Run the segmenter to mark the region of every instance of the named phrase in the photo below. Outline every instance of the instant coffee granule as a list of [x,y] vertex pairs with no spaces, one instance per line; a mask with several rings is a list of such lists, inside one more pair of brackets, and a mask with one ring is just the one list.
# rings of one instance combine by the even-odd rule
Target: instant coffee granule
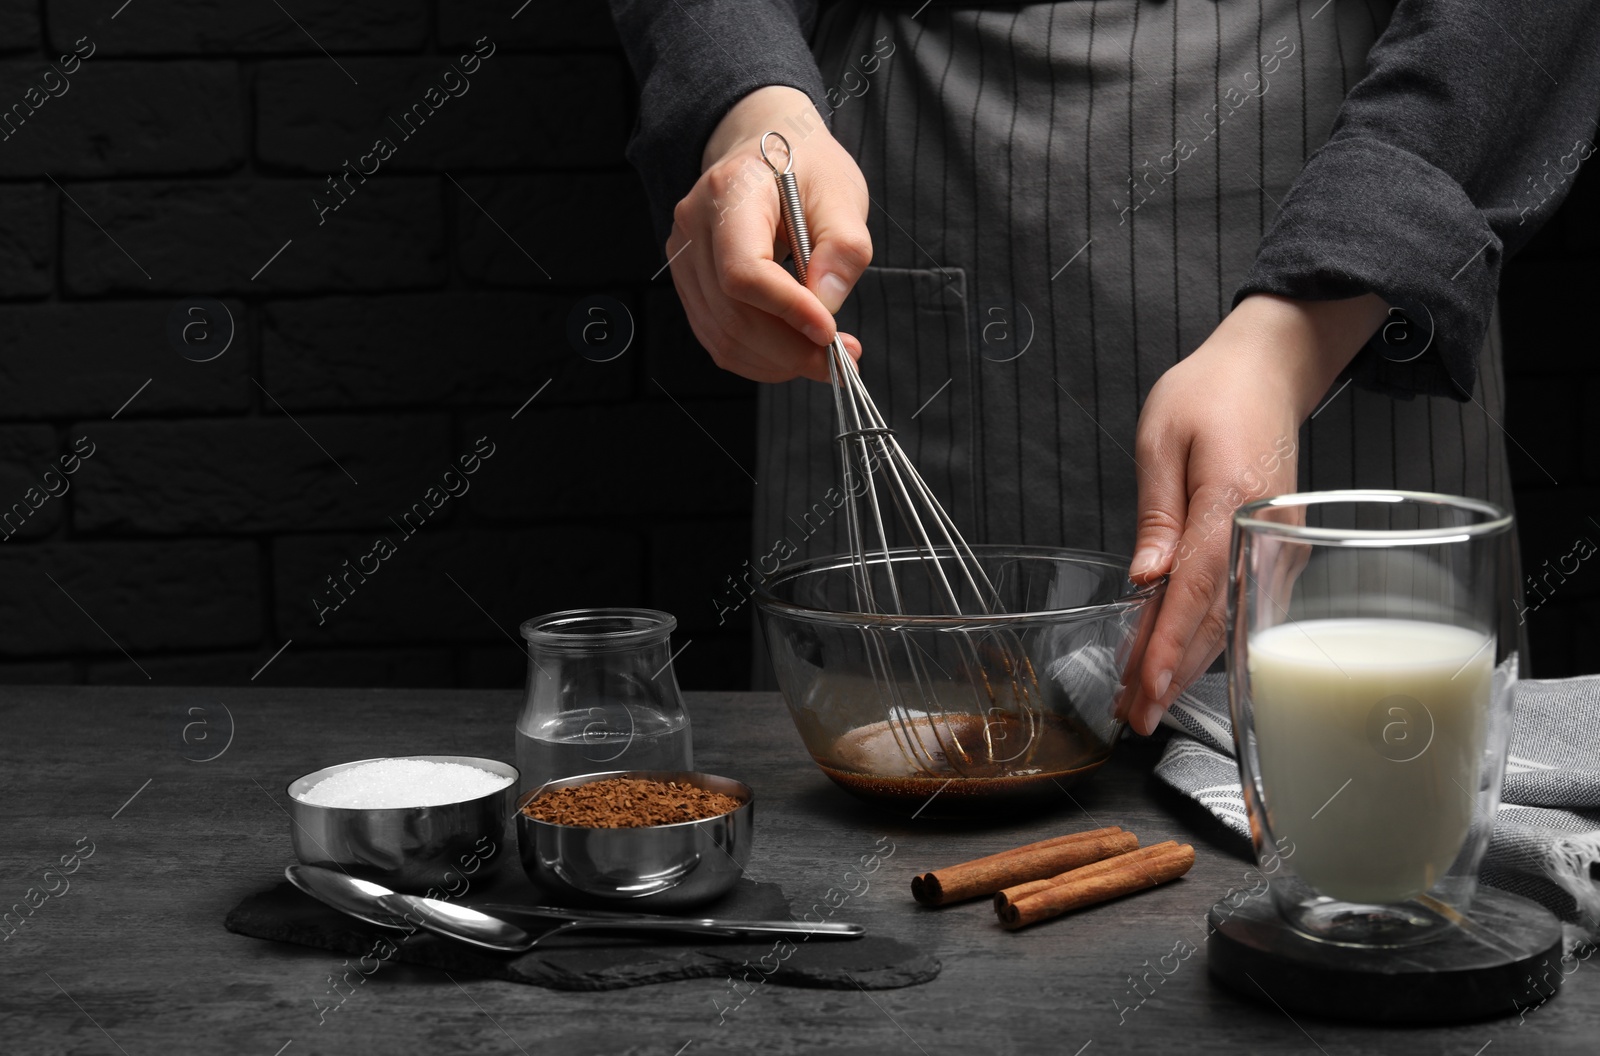
[[686,784],[631,778],[613,778],[580,785],[555,789],[540,795],[522,808],[523,813],[535,819],[558,825],[599,828],[645,827],[706,819],[729,813],[741,805],[740,801],[727,795]]

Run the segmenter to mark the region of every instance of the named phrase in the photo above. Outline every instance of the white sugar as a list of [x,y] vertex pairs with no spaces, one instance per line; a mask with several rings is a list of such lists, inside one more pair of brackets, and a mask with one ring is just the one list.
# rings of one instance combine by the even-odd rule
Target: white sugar
[[511,778],[468,765],[399,758],[372,761],[335,773],[320,781],[298,797],[303,803],[326,807],[368,809],[432,806],[458,803],[488,795],[511,784]]

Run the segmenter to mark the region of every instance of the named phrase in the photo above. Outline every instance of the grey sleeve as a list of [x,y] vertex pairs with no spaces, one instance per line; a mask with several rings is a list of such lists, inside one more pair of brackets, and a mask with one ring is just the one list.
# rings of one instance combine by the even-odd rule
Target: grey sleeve
[[[1407,397],[1420,392],[1466,399],[1476,379],[1476,355],[1485,337],[1503,265],[1557,209],[1593,146],[1600,109],[1600,4],[1592,0],[1401,0],[1385,32],[1371,49],[1367,74],[1349,91],[1327,143],[1310,158],[1284,200],[1233,303],[1258,291],[1302,299],[1333,299],[1374,292],[1405,313],[1414,335],[1386,326],[1358,355],[1347,373],[1363,386]],[[1414,351],[1431,322],[1431,344],[1419,355]]]
[[638,121],[627,148],[627,157],[641,174],[651,202],[652,214],[663,237],[670,226],[672,209],[699,179],[703,149],[712,131],[735,102],[758,88],[780,84],[805,91],[826,115],[822,79],[806,40],[816,18],[816,0],[610,0],[611,12],[641,91]]

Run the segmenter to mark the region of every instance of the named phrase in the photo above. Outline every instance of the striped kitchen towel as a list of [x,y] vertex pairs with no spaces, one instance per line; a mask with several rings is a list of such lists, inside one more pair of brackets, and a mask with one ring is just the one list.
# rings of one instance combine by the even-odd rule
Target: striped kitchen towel
[[[1522,680],[1514,688],[1514,719],[1501,805],[1481,873],[1483,882],[1537,900],[1593,938],[1600,934],[1600,675],[1556,680]],[[1159,778],[1201,804],[1229,828],[1248,840],[1249,828],[1236,764],[1225,673],[1207,674],[1179,697],[1162,722],[1175,731],[1155,769]]]

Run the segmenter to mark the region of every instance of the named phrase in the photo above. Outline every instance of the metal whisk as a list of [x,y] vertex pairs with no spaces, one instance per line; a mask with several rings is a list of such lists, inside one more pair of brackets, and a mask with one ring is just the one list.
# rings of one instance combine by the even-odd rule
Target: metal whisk
[[[1002,614],[999,592],[954,522],[910,460],[870,396],[856,366],[837,335],[827,350],[846,497],[846,523],[854,569],[853,581],[857,611],[885,616],[882,623],[867,629],[869,665],[903,756],[920,771],[992,777],[997,763],[1024,767],[1042,731],[1041,690],[1026,651],[1013,629],[958,629],[965,672],[940,671],[942,681],[931,676],[938,664],[896,622],[894,616]],[[806,284],[812,245],[793,169],[793,150],[784,135],[771,130],[761,138],[760,149],[777,182],[783,220],[799,282]],[[914,612],[895,566],[920,567],[927,575],[931,605]],[[1013,714],[1025,735],[1020,749],[1014,744],[996,745],[993,716]],[[879,487],[897,513],[910,545],[892,546]],[[976,708],[947,708],[940,687],[974,695]],[[951,722],[951,714],[984,717],[981,733],[975,740],[968,724]],[[766,152],[769,138],[782,142],[787,162],[781,170]],[[897,665],[910,674],[910,681],[894,676]]]

